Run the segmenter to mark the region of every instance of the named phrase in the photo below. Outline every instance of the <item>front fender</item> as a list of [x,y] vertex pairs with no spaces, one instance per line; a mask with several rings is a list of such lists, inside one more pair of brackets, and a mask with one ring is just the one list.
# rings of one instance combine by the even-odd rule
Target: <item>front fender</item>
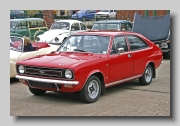
[[65,38],[69,37],[69,35],[67,34],[61,34],[63,35],[58,35],[57,38],[59,39],[58,43],[62,43],[63,42]]
[[16,69],[16,63],[11,61],[10,62],[10,78],[14,78],[17,74]]

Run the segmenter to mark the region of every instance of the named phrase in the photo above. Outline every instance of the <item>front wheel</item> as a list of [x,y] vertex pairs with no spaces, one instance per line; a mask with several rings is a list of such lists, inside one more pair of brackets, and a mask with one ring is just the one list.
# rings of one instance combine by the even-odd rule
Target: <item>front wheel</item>
[[144,73],[142,77],[140,78],[139,79],[140,84],[143,85],[149,85],[151,83],[153,75],[153,69],[151,65],[148,65],[146,68]]
[[41,95],[45,94],[46,90],[42,90],[29,87],[30,92],[35,95]]
[[99,78],[95,76],[91,76],[87,81],[84,86],[80,92],[80,96],[83,101],[87,103],[92,103],[97,101],[100,95],[101,91],[101,84]]

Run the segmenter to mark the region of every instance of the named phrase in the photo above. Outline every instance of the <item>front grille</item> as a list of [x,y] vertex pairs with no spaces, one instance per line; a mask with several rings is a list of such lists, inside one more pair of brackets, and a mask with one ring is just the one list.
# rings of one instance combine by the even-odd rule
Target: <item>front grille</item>
[[62,78],[63,76],[63,70],[61,69],[48,68],[44,68],[36,67],[26,66],[25,69],[25,74],[37,76],[48,77],[58,78]]

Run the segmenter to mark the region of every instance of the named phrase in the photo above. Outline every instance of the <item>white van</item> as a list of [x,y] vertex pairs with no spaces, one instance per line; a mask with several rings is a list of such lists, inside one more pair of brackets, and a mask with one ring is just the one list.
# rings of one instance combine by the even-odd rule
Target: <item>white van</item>
[[117,13],[116,10],[101,10],[95,14],[94,17],[97,18],[105,18],[103,17],[110,18],[116,18]]

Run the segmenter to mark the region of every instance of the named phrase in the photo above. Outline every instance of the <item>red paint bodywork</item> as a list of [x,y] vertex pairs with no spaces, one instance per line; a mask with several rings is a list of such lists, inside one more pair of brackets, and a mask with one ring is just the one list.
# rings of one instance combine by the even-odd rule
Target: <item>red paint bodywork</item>
[[[31,66],[36,66],[48,68],[57,68],[68,69],[73,70],[75,76],[73,80],[54,78],[54,80],[79,81],[79,85],[73,85],[73,87],[72,88],[64,87],[63,83],[61,88],[60,88],[59,92],[76,92],[81,90],[89,77],[94,74],[96,74],[101,77],[101,81],[104,81],[105,87],[109,87],[114,85],[116,85],[112,83],[119,81],[120,80],[124,80],[128,78],[133,78],[129,80],[131,80],[136,79],[142,76],[146,67],[150,62],[154,65],[154,69],[157,69],[160,65],[163,59],[162,55],[162,51],[154,44],[149,40],[143,36],[139,34],[131,32],[95,32],[91,31],[87,32],[83,32],[74,34],[75,35],[93,35],[110,36],[111,38],[110,44],[109,46],[108,53],[106,54],[94,54],[86,52],[57,52],[50,54],[48,54],[22,61],[17,63],[18,65]],[[118,35],[127,35],[129,34],[138,36],[144,40],[149,46],[148,48],[135,51],[131,51],[125,52],[119,55],[110,55],[110,49],[111,49],[114,37]],[[42,90],[57,91],[56,88],[51,88],[47,89]],[[127,54],[131,54],[133,56],[130,58],[128,58]],[[28,76],[24,74],[22,74],[17,74],[19,75]],[[27,85],[28,85],[27,82],[22,82]],[[47,77],[43,77],[47,79],[49,78]]]
[[[35,50],[38,50],[42,48],[50,47],[48,43],[44,42],[31,42],[31,43]],[[23,43],[20,41],[16,41],[16,43],[15,41],[13,45],[10,45],[15,48],[19,48],[17,47],[19,46]]]

